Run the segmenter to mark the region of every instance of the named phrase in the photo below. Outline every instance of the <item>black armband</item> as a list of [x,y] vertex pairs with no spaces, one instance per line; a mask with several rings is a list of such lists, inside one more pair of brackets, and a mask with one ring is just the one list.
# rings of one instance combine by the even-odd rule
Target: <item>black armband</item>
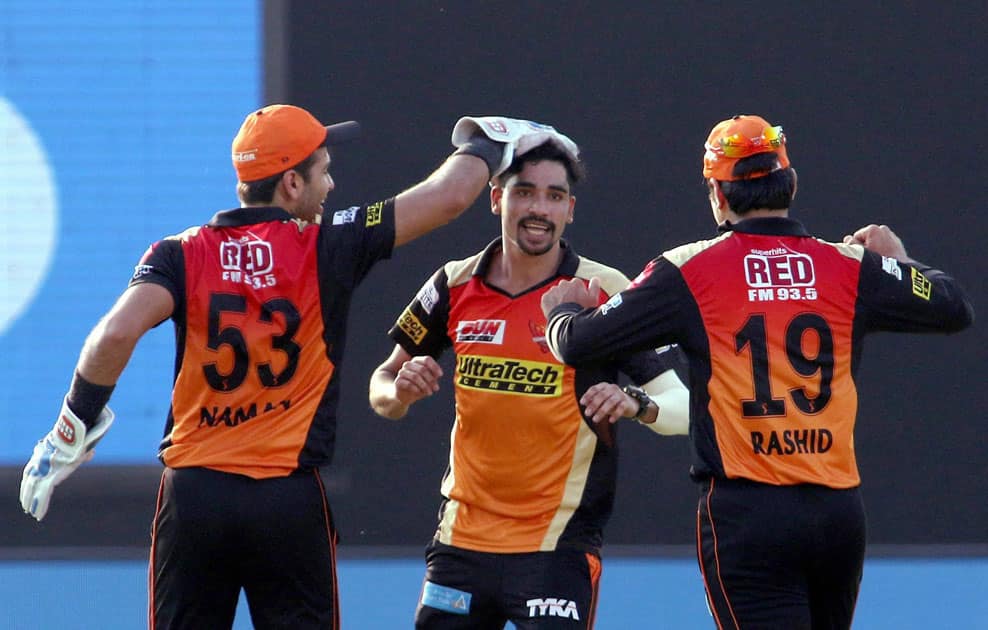
[[505,144],[497,142],[483,135],[478,134],[472,137],[455,151],[453,155],[471,155],[484,160],[488,167],[489,173],[492,177],[503,158]]
[[84,423],[88,430],[94,426],[100,413],[106,405],[116,385],[104,386],[89,382],[76,371],[74,375],[66,401],[69,407]]

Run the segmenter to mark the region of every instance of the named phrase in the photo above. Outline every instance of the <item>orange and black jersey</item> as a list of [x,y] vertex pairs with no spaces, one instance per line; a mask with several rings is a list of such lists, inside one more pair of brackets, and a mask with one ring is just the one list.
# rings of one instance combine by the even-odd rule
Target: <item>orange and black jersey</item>
[[556,361],[545,343],[541,296],[563,279],[601,277],[604,299],[627,286],[627,278],[616,270],[581,257],[563,242],[562,259],[555,276],[515,296],[485,282],[491,261],[501,246],[500,238],[472,258],[446,263],[425,283],[388,334],[410,354],[437,357],[450,346],[455,351],[455,420],[452,428],[449,467],[441,485],[444,502],[437,534],[439,542],[472,550],[497,553],[547,551],[565,545],[594,551],[601,546],[603,527],[612,510],[615,489],[616,459],[615,425],[596,425],[582,415],[579,398],[593,383],[617,381],[619,370],[637,383],[645,383],[673,366],[654,351],[639,352],[627,359],[575,370]]
[[344,350],[347,314],[354,289],[378,260],[390,258],[395,237],[393,200],[326,214],[321,223],[300,222],[280,207],[243,208],[217,213],[209,223],[153,244],[137,266],[131,284],[151,282],[169,289],[175,301],[176,359],[172,403],[158,456],[169,467],[199,466],[259,478],[284,476],[299,468],[323,466],[330,462],[335,440],[336,409],[339,396],[339,368]]
[[856,379],[863,335],[873,331],[956,332],[973,321],[973,308],[951,276],[922,265],[901,263],[858,246],[827,242],[810,236],[799,222],[786,218],[757,218],[723,226],[719,237],[678,247],[653,260],[628,288],[599,309],[582,311],[572,303],[555,308],[548,326],[548,340],[555,353],[576,365],[610,359],[643,348],[678,342],[689,359],[691,400],[690,436],[694,449],[692,475],[699,479],[710,477],[744,478],[773,485],[811,483],[846,489],[859,485],[853,438],[858,402]]

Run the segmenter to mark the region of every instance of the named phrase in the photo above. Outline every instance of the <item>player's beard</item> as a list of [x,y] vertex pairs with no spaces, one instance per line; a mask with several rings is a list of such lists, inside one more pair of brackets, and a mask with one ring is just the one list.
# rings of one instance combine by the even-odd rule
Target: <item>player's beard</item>
[[314,198],[310,199],[306,198],[301,206],[297,215],[309,222],[316,222],[324,210],[323,205],[325,202],[325,197],[320,201],[318,201]]
[[[529,217],[519,221],[516,227],[516,241],[520,250],[526,255],[535,256],[541,256],[551,251],[558,240],[555,238],[556,226],[548,221],[532,221]],[[526,240],[526,231],[523,224],[527,222],[533,222],[546,227],[547,229],[545,242],[538,245],[531,245]]]

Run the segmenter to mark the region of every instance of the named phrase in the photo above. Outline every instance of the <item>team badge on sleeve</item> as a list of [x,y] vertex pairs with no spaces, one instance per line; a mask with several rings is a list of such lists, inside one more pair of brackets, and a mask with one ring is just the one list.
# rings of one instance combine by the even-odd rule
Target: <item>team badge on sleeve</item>
[[403,331],[416,345],[420,344],[422,340],[429,331],[416,316],[410,310],[406,308],[401,315],[397,324],[399,329]]
[[900,280],[902,279],[901,268],[897,259],[883,256],[882,259],[882,270]]
[[372,227],[381,223],[382,222],[384,202],[383,201],[372,204],[367,207],[367,212],[365,224],[365,227]]
[[623,299],[621,293],[618,293],[614,295],[606,302],[600,307],[600,311],[601,315],[607,315],[608,312],[614,309],[619,307],[623,303]]
[[912,290],[913,294],[922,299],[929,301],[931,296],[932,284],[921,272],[914,268],[910,268],[911,272]]
[[332,225],[341,225],[354,222],[357,212],[357,207],[352,207],[347,209],[334,212],[332,219]]
[[131,278],[135,280],[151,273],[154,269],[153,265],[143,264],[139,264],[135,266],[134,271]]
[[431,314],[433,309],[439,300],[439,293],[431,281],[425,284],[419,291],[416,297],[426,314]]

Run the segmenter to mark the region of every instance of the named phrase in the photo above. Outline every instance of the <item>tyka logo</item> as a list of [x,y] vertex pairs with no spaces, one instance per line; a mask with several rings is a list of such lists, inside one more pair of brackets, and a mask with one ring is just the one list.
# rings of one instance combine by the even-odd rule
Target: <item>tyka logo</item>
[[271,244],[250,233],[237,239],[231,239],[220,243],[219,254],[223,280],[247,284],[255,288],[268,287],[278,284],[272,271],[274,267],[274,256]]
[[526,603],[529,609],[529,617],[546,617],[544,616],[571,618],[578,621],[580,618],[574,601],[563,599],[548,597],[527,600]]

